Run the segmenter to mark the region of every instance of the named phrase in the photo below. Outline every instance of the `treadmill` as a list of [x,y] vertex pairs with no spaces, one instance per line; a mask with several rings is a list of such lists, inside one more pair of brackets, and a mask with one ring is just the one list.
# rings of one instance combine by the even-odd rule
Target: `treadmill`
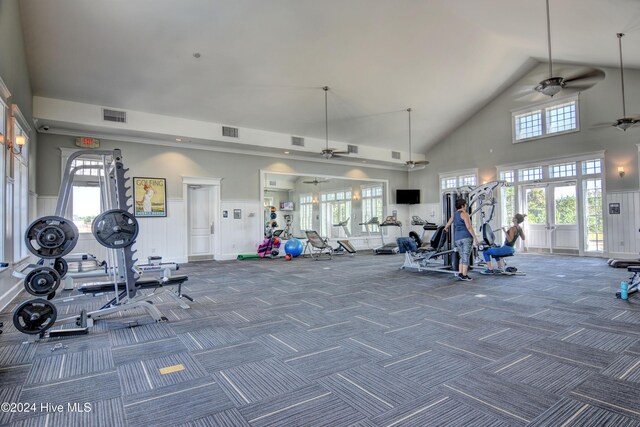
[[396,216],[387,216],[382,223],[378,224],[381,237],[382,246],[374,249],[375,254],[397,254],[399,251],[399,249],[396,242],[385,244],[384,240],[384,236],[382,231],[382,227],[387,227],[391,226],[400,227],[400,235],[402,235],[402,224],[397,220]]

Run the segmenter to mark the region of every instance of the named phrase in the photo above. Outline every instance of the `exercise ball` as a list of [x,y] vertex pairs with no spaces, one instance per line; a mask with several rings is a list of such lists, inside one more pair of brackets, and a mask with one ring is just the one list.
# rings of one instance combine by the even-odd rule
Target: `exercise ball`
[[303,247],[303,243],[298,239],[294,238],[289,240],[285,243],[285,251],[286,253],[292,255],[290,256],[296,257],[302,254],[304,248]]

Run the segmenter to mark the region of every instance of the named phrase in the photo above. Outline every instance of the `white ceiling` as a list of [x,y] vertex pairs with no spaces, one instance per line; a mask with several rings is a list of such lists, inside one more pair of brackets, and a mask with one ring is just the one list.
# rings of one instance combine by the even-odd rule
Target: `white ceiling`
[[[353,144],[407,150],[407,107],[412,107],[413,152],[424,152],[534,66],[547,57],[545,0],[91,0],[20,0],[32,89],[34,95],[324,139],[324,95],[321,86],[330,85],[329,100],[330,139]],[[551,0],[551,20],[554,61],[618,67],[617,32],[625,32],[624,53],[626,67],[640,68],[640,0]]]

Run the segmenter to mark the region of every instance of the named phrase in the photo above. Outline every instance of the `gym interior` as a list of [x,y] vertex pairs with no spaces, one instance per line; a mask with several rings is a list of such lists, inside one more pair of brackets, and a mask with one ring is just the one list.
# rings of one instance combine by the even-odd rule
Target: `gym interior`
[[[631,0],[433,1],[302,2],[297,0],[193,1],[0,0],[0,218],[0,426],[535,426],[640,425],[640,216],[640,4]],[[463,217],[477,238],[467,259],[459,242]],[[486,259],[484,254],[507,245],[509,252]],[[521,227],[515,243],[503,244]]]

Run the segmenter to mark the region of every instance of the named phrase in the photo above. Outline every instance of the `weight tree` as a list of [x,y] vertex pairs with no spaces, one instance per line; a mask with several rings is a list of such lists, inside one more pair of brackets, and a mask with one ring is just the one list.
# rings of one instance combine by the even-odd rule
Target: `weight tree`
[[[42,217],[33,222],[26,230],[25,239],[27,249],[40,259],[39,264],[30,264],[13,274],[24,279],[24,285],[27,292],[39,298],[26,301],[19,305],[14,313],[13,320],[17,329],[23,333],[44,335],[56,322],[57,312],[52,300],[67,270],[66,261],[62,258],[71,252],[77,243],[79,233],[74,223],[64,217],[68,210],[75,175],[82,170],[99,169],[98,178],[101,189],[101,204],[104,211],[93,220],[92,233],[98,242],[109,249],[109,262],[115,266],[111,270],[116,296],[110,303],[98,310],[90,312],[83,311],[78,315],[60,320],[59,323],[75,322],[77,328],[49,332],[61,335],[85,333],[94,321],[113,313],[142,307],[155,321],[166,320],[152,303],[136,298],[138,273],[134,267],[136,260],[132,248],[139,231],[138,222],[130,211],[132,207],[131,187],[127,185],[126,170],[123,165],[121,151],[115,150],[80,150],[72,154],[67,160],[60,187],[55,215]],[[88,155],[94,158],[98,155],[102,161],[98,164],[74,166],[74,159]],[[125,292],[118,294],[118,283],[125,283]]]

